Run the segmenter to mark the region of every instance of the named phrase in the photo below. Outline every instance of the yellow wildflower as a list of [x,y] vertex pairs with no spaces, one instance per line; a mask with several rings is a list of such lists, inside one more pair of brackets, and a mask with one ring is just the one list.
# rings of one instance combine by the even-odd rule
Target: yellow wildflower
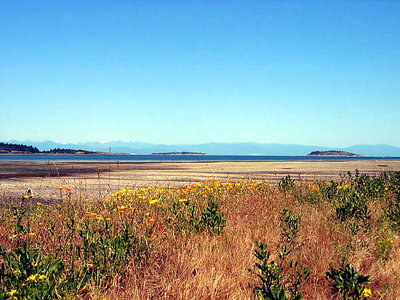
[[177,200],[180,202],[186,202],[189,200],[184,198],[182,199]]
[[18,293],[17,292],[17,291],[18,290],[12,289],[10,291],[5,294],[8,296],[13,296]]
[[29,232],[28,234],[29,236],[33,236],[37,234],[33,232]]
[[121,211],[123,211],[128,208],[125,206],[118,206],[117,209]]
[[16,275],[20,275],[21,273],[21,271],[19,270],[13,270],[12,273]]
[[372,293],[371,289],[364,288],[362,294],[363,292],[363,296],[367,298],[371,297]]
[[42,206],[43,204],[39,202],[37,202],[36,205],[38,206]]
[[38,274],[34,274],[36,275],[31,275],[25,280],[28,282],[36,282],[37,280]]
[[149,204],[154,204],[158,202],[158,200],[157,199],[149,201]]
[[41,275],[39,275],[38,279],[40,280],[48,278],[47,277],[47,276],[43,274]]

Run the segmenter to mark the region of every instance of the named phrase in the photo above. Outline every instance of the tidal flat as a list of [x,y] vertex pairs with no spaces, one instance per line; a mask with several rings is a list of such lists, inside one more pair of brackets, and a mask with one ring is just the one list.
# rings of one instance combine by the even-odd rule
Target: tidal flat
[[89,196],[102,197],[116,190],[127,187],[142,187],[155,186],[174,187],[186,185],[192,183],[207,181],[211,179],[221,181],[232,179],[244,179],[267,180],[272,184],[276,184],[281,178],[290,175],[295,181],[307,181],[323,179],[339,179],[349,172],[357,170],[361,173],[376,176],[383,172],[400,171],[400,160],[356,160],[352,161],[298,161],[284,162],[280,161],[270,162],[251,161],[241,162],[235,161],[213,162],[98,162],[80,161],[76,162],[70,161],[0,161],[0,193],[16,195],[24,194],[27,189],[31,189],[39,198],[52,198],[58,195],[57,186],[72,186],[81,196]]

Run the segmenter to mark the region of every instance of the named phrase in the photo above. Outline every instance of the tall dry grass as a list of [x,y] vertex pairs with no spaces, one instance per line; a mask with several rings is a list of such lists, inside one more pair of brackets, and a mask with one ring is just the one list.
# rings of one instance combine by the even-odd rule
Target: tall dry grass
[[[120,229],[127,223],[134,236],[140,238],[128,247],[134,248],[144,240],[146,245],[135,254],[125,258],[122,266],[103,277],[101,284],[91,277],[85,277],[83,287],[72,281],[60,296],[67,298],[98,299],[255,299],[254,286],[259,284],[257,277],[248,270],[258,262],[254,256],[255,242],[261,240],[267,243],[272,259],[278,260],[278,252],[282,247],[281,211],[287,209],[300,217],[300,231],[291,244],[292,250],[288,258],[298,261],[310,270],[310,279],[300,287],[305,299],[334,299],[336,295],[325,275],[328,270],[345,262],[351,264],[359,273],[370,276],[371,284],[367,287],[372,290],[372,299],[400,299],[400,260],[398,230],[385,216],[391,202],[396,201],[399,185],[391,178],[383,178],[379,182],[369,177],[365,181],[369,189],[361,189],[362,185],[353,178],[344,178],[342,182],[300,182],[278,187],[267,182],[250,180],[219,182],[213,181],[172,189],[157,187],[124,189],[101,201],[92,199],[78,199],[76,191],[69,192],[62,189],[59,197],[43,205],[38,204],[34,198],[8,199],[3,196],[0,224],[0,242],[5,251],[9,252],[27,242],[31,250],[55,257],[62,257],[66,270],[58,280],[67,280],[73,270],[101,268],[73,252],[71,244],[82,247],[84,241],[78,232],[93,232],[108,229],[112,238],[121,233]],[[191,223],[184,223],[172,209],[174,203],[179,209],[187,210],[192,206],[196,207],[196,217],[207,207],[211,198],[216,203],[226,222],[222,232],[214,232],[206,227],[201,230],[193,229]],[[361,198],[367,203],[369,218],[362,220],[352,217],[342,221],[338,219],[336,209],[342,200],[359,191],[365,191]],[[23,228],[18,233],[15,226],[19,217]],[[10,290],[4,287],[3,292],[6,298]]]

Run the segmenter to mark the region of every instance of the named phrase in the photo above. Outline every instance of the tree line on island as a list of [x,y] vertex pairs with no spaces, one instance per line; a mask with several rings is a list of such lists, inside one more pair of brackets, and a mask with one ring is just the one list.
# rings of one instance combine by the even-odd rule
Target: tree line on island
[[313,151],[307,156],[337,156],[348,157],[352,157],[357,156],[355,157],[359,157],[362,155],[351,153],[352,152],[333,150],[329,150],[327,151]]
[[69,149],[57,148],[51,149],[47,151],[41,151],[36,147],[26,145],[22,144],[4,143],[0,143],[0,153],[7,154],[96,154],[97,152],[90,151],[78,149],[79,150],[73,149]]

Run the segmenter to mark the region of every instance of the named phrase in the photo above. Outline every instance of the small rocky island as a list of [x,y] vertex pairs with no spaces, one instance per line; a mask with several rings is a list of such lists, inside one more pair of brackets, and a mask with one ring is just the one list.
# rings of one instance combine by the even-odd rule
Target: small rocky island
[[333,150],[329,150],[327,151],[313,151],[309,154],[306,156],[327,156],[344,157],[362,157],[362,155],[360,155],[344,151]]

